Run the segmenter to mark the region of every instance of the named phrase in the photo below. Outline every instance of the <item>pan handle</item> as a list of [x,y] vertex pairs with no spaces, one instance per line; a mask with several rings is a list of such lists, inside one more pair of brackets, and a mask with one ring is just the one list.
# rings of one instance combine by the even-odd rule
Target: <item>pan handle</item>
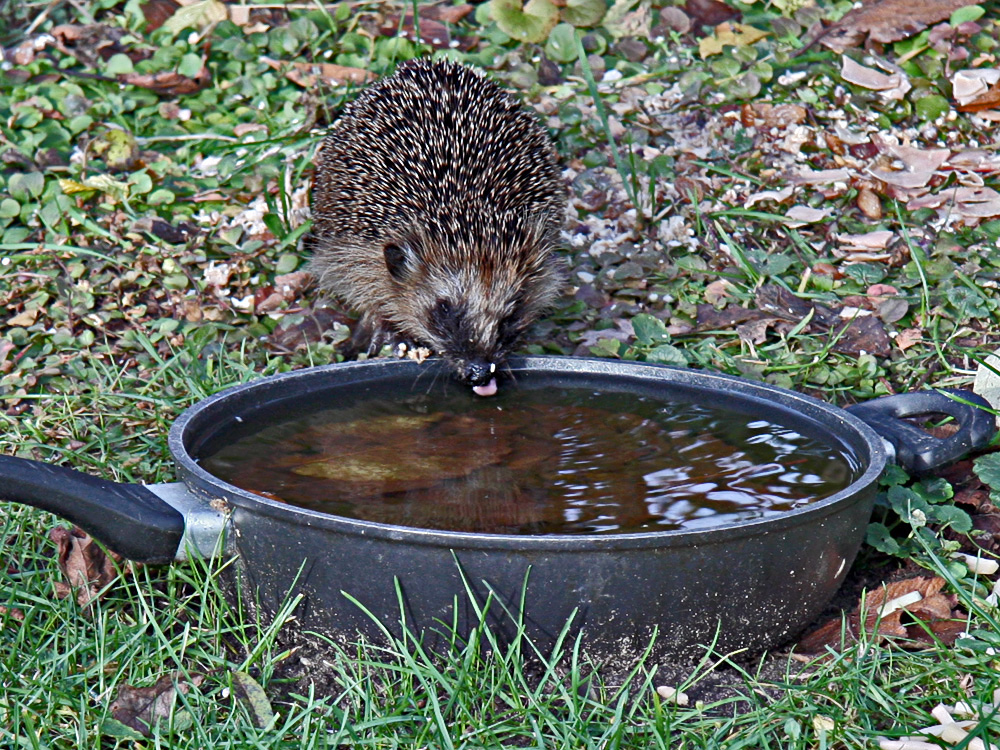
[[[956,461],[972,450],[986,446],[996,431],[995,417],[988,402],[973,391],[956,389],[939,389],[887,396],[847,407],[847,411],[865,422],[879,433],[895,453],[895,462],[911,474],[922,474]],[[941,413],[953,417],[959,425],[958,432],[944,439],[934,437],[913,424],[902,420],[909,417],[928,416]],[[950,394],[963,400],[958,401],[946,394]]]
[[113,550],[134,561],[148,563],[165,563],[175,560],[184,532],[184,516],[145,487],[106,480],[64,467],[26,459],[0,455],[0,501],[15,502],[33,506],[56,514],[72,522]]

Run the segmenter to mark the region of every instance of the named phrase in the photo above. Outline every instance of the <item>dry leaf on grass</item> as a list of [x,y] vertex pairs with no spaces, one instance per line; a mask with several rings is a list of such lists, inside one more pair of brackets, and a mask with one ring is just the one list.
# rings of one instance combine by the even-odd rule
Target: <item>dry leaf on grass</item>
[[699,39],[699,54],[702,59],[722,53],[725,46],[745,47],[752,45],[761,39],[769,35],[769,33],[752,26],[742,24],[722,23],[715,30],[715,34]]
[[989,108],[1000,104],[1000,88],[996,87],[1000,79],[1000,69],[981,69],[963,70],[956,72],[952,79],[952,95],[958,105],[959,111],[976,111]]
[[255,726],[262,729],[270,728],[276,718],[270,702],[260,684],[245,672],[235,671],[232,674],[233,696],[245,706],[252,719]]
[[276,311],[283,305],[295,301],[313,278],[309,272],[302,271],[287,274],[276,277],[273,285],[268,285],[258,289],[255,295],[255,302],[254,309],[259,314]]
[[761,201],[770,200],[778,203],[782,203],[793,196],[794,190],[793,186],[788,186],[779,190],[766,190],[757,192],[747,196],[744,202],[744,208],[749,209]]
[[412,13],[406,15],[401,24],[399,15],[390,15],[385,17],[379,31],[386,37],[401,36],[410,40],[426,43],[437,49],[444,49],[449,47],[452,40],[448,28],[444,23],[430,18],[422,12],[418,17],[419,33],[418,28],[414,26]]
[[815,223],[821,222],[830,216],[833,212],[833,208],[826,208],[820,209],[802,205],[798,205],[790,208],[785,214],[784,223],[791,228],[796,228]]
[[180,6],[177,0],[146,0],[141,7],[142,13],[146,22],[145,27],[145,32],[149,33],[161,27],[169,18],[173,16]]
[[924,196],[907,202],[908,208],[913,211],[923,208],[939,208],[947,214],[962,219],[966,225],[974,226],[982,219],[1000,216],[1000,192],[988,187],[975,187],[959,186],[952,189],[947,189],[936,194]]
[[740,12],[719,0],[687,0],[682,7],[685,14],[690,17],[696,26],[715,26],[738,16]]
[[880,319],[870,314],[859,315],[857,311],[850,312],[843,308],[835,310],[800,298],[776,285],[767,284],[758,290],[755,300],[758,309],[750,309],[731,304],[722,310],[717,310],[711,305],[697,305],[697,330],[717,330],[735,327],[741,339],[753,344],[761,343],[768,327],[789,327],[800,324],[807,316],[812,316],[803,333],[826,333],[836,340],[832,347],[837,351],[855,356],[865,352],[887,357],[891,351],[892,344]]
[[821,170],[814,170],[803,168],[788,174],[787,178],[795,184],[829,184],[838,182],[847,183],[851,178],[851,174],[849,170],[845,168],[840,168]]
[[894,237],[894,233],[889,230],[878,230],[861,234],[836,234],[837,241],[841,243],[843,250],[848,251],[856,250],[867,251],[872,251],[885,250]]
[[846,81],[855,85],[872,90],[877,91],[882,98],[888,100],[899,100],[904,98],[906,94],[912,87],[906,74],[898,68],[888,74],[861,65],[845,55],[842,59],[841,77]]
[[785,129],[790,126],[804,123],[808,118],[808,110],[798,104],[784,104],[774,105],[765,102],[745,103],[740,111],[740,119],[744,127],[757,127]]
[[374,80],[375,75],[368,70],[329,63],[316,64],[312,63],[282,61],[263,56],[259,59],[275,70],[283,73],[292,82],[304,88],[315,88],[321,81],[331,85],[341,85],[345,83],[364,84]]
[[0,605],[0,620],[8,618],[17,622],[23,622],[24,618],[24,613],[22,609],[9,607],[5,605]]
[[187,694],[193,687],[197,687],[204,681],[204,675],[192,674],[189,678],[177,671],[159,679],[153,686],[146,687],[120,686],[115,700],[110,707],[112,717],[126,726],[147,737],[151,736],[153,728],[162,722],[168,721],[173,713],[173,726],[175,730],[187,728],[194,722],[192,716],[185,710],[174,710],[178,694]]
[[950,149],[923,149],[900,144],[892,137],[875,133],[872,137],[872,141],[882,154],[891,158],[893,162],[890,169],[875,167],[869,170],[870,174],[882,182],[902,188],[912,190],[925,187],[951,156]]
[[921,648],[939,641],[951,646],[966,626],[963,613],[956,609],[957,597],[942,593],[945,582],[941,577],[919,576],[886,584],[868,593],[845,621],[838,617],[829,621],[800,640],[798,647],[800,653],[813,655],[841,648],[844,642],[855,641],[863,631],[868,639],[878,643],[889,641],[905,648]]
[[958,170],[993,176],[1000,174],[1000,154],[982,149],[968,149],[951,154],[945,166]]
[[858,46],[867,35],[869,42],[887,43],[904,39],[921,31],[929,25],[948,19],[955,10],[974,3],[969,0],[871,0],[850,11],[838,22],[824,31],[809,44],[818,42],[839,53],[851,47]]
[[169,96],[187,95],[196,93],[210,84],[212,79],[209,70],[204,65],[195,77],[185,76],[173,71],[165,71],[153,74],[126,73],[116,77],[123,83],[133,85],[150,90],[160,95]]
[[58,544],[58,564],[66,580],[54,582],[55,593],[58,598],[66,598],[75,591],[77,601],[82,608],[88,606],[117,575],[115,561],[121,559],[117,557],[112,558],[88,535],[77,527],[69,528],[58,526],[49,531],[49,538]]

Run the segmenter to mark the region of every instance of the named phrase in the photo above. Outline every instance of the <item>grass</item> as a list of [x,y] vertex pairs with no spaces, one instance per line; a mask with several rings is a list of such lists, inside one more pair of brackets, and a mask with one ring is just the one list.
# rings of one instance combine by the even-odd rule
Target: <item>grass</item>
[[[259,14],[249,28],[226,21],[152,30],[138,3],[83,2],[1,5],[0,43],[6,50],[42,32],[62,35],[21,52],[0,81],[0,450],[134,483],[173,480],[165,433],[183,408],[223,388],[276,372],[330,362],[344,327],[302,286],[265,311],[262,301],[304,266],[295,245],[307,227],[304,208],[311,158],[323,131],[358,87],[319,80],[303,85],[262,61],[329,63],[381,73],[415,54],[443,54],[485,67],[542,113],[562,155],[577,221],[566,228],[571,289],[528,341],[528,351],[638,359],[713,369],[803,390],[840,404],[916,388],[970,384],[976,363],[999,345],[1000,217],[961,218],[961,206],[911,208],[908,198],[871,179],[870,169],[893,167],[873,146],[874,131],[925,148],[996,150],[996,130],[950,101],[954,71],[984,66],[1000,44],[994,1],[937,29],[884,45],[883,57],[900,63],[914,90],[893,102],[840,79],[841,55],[818,45],[797,56],[812,22],[841,18],[850,4],[735,3],[736,19],[771,33],[754,43],[702,57],[698,42],[717,33],[712,22],[682,32],[657,25],[669,2],[650,3],[650,25],[623,32],[621,13],[538,44],[518,43],[491,18],[486,4],[446,27],[456,46],[433,47],[399,35],[416,3],[356,3]],[[689,665],[640,664],[631,674],[596,676],[570,641],[556,660],[527,661],[528,642],[485,650],[461,646],[434,660],[412,639],[376,646],[300,648],[285,623],[265,624],[226,598],[222,563],[190,562],[159,568],[128,566],[89,609],[53,594],[60,573],[48,533],[56,518],[6,503],[0,509],[4,559],[0,585],[0,748],[215,747],[857,748],[932,725],[935,705],[967,701],[977,710],[973,735],[988,741],[998,728],[993,702],[1000,623],[986,584],[947,558],[972,528],[947,482],[889,476],[871,543],[909,566],[939,573],[970,614],[967,638],[916,653],[864,638],[805,668],[780,654],[761,664],[710,654]],[[759,293],[771,285],[835,309],[862,305],[895,342],[887,354],[843,353],[809,315],[769,326],[762,341],[747,341],[735,325],[704,326],[705,309],[756,308]],[[169,674],[190,687],[150,739],[137,739],[110,718],[122,687],[150,687]],[[852,258],[840,237],[882,229],[894,232],[888,259]],[[793,182],[792,170],[851,169],[845,186]],[[824,221],[790,227],[785,216],[792,205],[834,209]],[[767,108],[786,104],[806,113],[795,126],[763,125]],[[655,691],[666,679],[694,697],[687,707],[664,701]],[[878,283],[895,288],[893,311],[882,310],[867,294]],[[961,177],[954,169],[928,183],[928,197],[946,194]],[[305,658],[325,663],[315,686],[295,676]],[[95,21],[106,46],[66,31]],[[636,332],[629,340],[586,337],[626,325]],[[877,193],[878,216],[858,205],[864,187]],[[795,184],[791,197],[776,201],[755,195]],[[982,168],[983,187],[1000,189],[998,173]],[[209,85],[182,89],[205,65]],[[254,697],[254,682],[263,685],[273,716]],[[995,498],[1000,482],[985,469],[979,474]],[[155,90],[141,81],[155,74],[174,82]],[[845,54],[872,66],[859,48]],[[739,698],[717,686],[735,683]],[[932,527],[913,521],[915,507]]]
[[[191,712],[195,721],[175,731],[169,722],[157,727],[150,743],[170,748],[403,747],[757,748],[864,747],[879,735],[895,736],[934,723],[928,712],[936,703],[980,705],[979,737],[995,739],[998,725],[991,702],[998,684],[992,656],[984,651],[945,649],[912,653],[865,641],[851,645],[803,671],[795,664],[787,672],[756,678],[753,665],[743,668],[743,695],[680,706],[659,699],[651,663],[611,683],[594,676],[572,643],[565,643],[561,661],[525,667],[530,644],[520,643],[483,653],[476,642],[434,659],[410,639],[348,650],[332,643],[309,656],[327,663],[322,696],[283,681],[286,663],[296,658],[279,643],[281,629],[263,627],[225,599],[218,563],[198,562],[124,571],[90,610],[82,610],[73,599],[53,599],[47,550],[38,541],[37,514],[15,508],[4,517],[4,531],[19,571],[5,585],[13,586],[8,602],[24,611],[23,623],[4,616],[0,676],[4,691],[0,707],[0,747],[111,747],[115,729],[108,710],[121,685],[147,685],[174,671],[181,682],[197,674],[207,675],[200,687],[185,694],[175,710]],[[273,718],[265,726],[233,687],[236,672],[253,674],[273,694]],[[678,687],[695,695],[722,660],[706,657]],[[488,644],[493,636],[485,629],[478,638]]]

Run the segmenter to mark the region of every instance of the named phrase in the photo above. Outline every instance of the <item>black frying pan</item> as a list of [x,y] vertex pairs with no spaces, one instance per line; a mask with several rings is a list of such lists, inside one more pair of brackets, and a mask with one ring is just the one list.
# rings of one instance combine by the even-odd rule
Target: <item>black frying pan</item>
[[[857,480],[834,495],[777,516],[698,530],[588,536],[521,536],[438,531],[352,520],[274,502],[220,481],[198,465],[201,450],[263,422],[275,410],[320,400],[328,404],[343,392],[392,387],[408,392],[446,374],[441,364],[378,360],[313,368],[270,377],[217,394],[183,412],[168,437],[182,482],[149,486],[119,484],[39,462],[0,456],[0,500],[31,504],[67,518],[128,559],[156,564],[214,551],[236,556],[236,580],[267,614],[276,612],[289,594],[305,594],[295,616],[299,628],[345,641],[361,633],[378,642],[383,636],[373,617],[397,634],[403,625],[434,643],[443,623],[456,624],[462,636],[479,623],[478,610],[489,600],[485,617],[499,636],[511,638],[521,626],[543,652],[551,648],[568,622],[570,636],[581,633],[586,650],[598,661],[624,662],[642,652],[656,629],[655,659],[683,655],[716,638],[718,649],[760,649],[777,644],[809,623],[834,595],[861,545],[882,470],[891,460],[916,473],[945,464],[986,443],[995,430],[991,414],[932,391],[888,397],[844,410],[787,390],[728,376],[640,363],[561,357],[530,357],[512,360],[507,387],[532,388],[567,385],[688,399],[762,417],[801,432],[823,435],[861,466]],[[949,440],[937,440],[899,418],[927,414],[951,414],[961,427]],[[986,406],[978,396],[962,391],[963,399]]]

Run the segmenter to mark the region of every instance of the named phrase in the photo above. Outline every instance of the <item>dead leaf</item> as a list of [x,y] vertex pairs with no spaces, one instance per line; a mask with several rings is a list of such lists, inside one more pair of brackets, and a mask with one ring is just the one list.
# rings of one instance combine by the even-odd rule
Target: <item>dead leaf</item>
[[953,90],[952,95],[958,105],[957,110],[965,112],[973,112],[997,107],[1000,103],[1000,69],[974,69],[958,71],[952,79]]
[[886,74],[872,68],[862,66],[846,55],[842,59],[841,77],[848,82],[861,87],[876,91],[886,100],[899,100],[904,98],[906,94],[912,87],[907,76],[900,70]]
[[316,64],[312,63],[280,61],[262,55],[260,60],[279,72],[283,72],[290,81],[304,88],[314,88],[322,82],[332,86],[342,85],[346,83],[364,84],[374,80],[376,76],[369,71],[358,68],[350,67],[329,63]]
[[833,213],[833,209],[827,208],[822,209],[799,205],[791,207],[786,213],[784,223],[790,227],[795,228],[822,221],[827,218]]
[[173,71],[164,71],[152,74],[127,73],[118,76],[119,81],[151,90],[160,95],[169,96],[194,94],[207,86],[212,82],[211,75],[207,67],[203,66],[197,75],[192,78]]
[[682,7],[683,12],[690,17],[696,26],[710,26],[714,27],[726,21],[739,16],[739,11],[718,0],[687,0]]
[[763,343],[766,339],[767,333],[767,329],[774,326],[779,320],[778,318],[768,317],[747,322],[736,327],[736,331],[739,338],[743,341],[752,345],[757,345]]
[[470,4],[453,5],[440,4],[436,5],[432,5],[426,8],[421,8],[420,12],[428,18],[451,24],[457,23],[474,10],[474,6]]
[[723,23],[716,27],[714,34],[703,38],[699,40],[699,52],[702,59],[722,53],[725,46],[743,47],[751,45],[770,34],[752,26],[740,24]]
[[115,54],[124,53],[134,62],[138,62],[152,55],[153,51],[149,49],[139,50],[128,45],[129,31],[123,28],[99,23],[81,25],[73,24],[63,24],[53,27],[50,32],[58,49],[91,68],[101,68],[101,61],[105,61]]
[[925,149],[899,144],[894,137],[875,133],[871,138],[881,153],[893,159],[892,169],[876,167],[870,169],[869,173],[877,179],[888,184],[911,190],[925,187],[951,156],[950,149]]
[[923,340],[922,330],[918,328],[908,328],[898,332],[894,339],[896,345],[902,352]]
[[704,296],[707,302],[713,306],[725,299],[733,297],[731,292],[733,285],[727,279],[721,279],[712,282],[707,285],[704,292]]
[[18,314],[6,320],[7,327],[28,327],[34,323],[39,313],[39,308],[27,309]]
[[906,38],[921,31],[929,25],[948,19],[955,10],[974,3],[969,0],[869,0],[846,14],[841,20],[821,33],[811,44],[818,42],[839,53],[843,53],[847,48],[859,45],[867,35],[869,42],[889,43]]
[[798,649],[805,654],[818,654],[830,649],[839,649],[844,641],[854,642],[863,631],[867,638],[876,642],[890,641],[903,648],[918,648],[934,643],[936,639],[950,646],[966,626],[962,612],[956,609],[957,597],[941,593],[945,582],[941,577],[919,576],[886,584],[868,593],[844,622],[841,617],[830,620],[799,641]]
[[737,305],[730,305],[720,310],[709,304],[698,304],[697,309],[696,320],[698,330],[726,330],[744,322],[774,317],[761,310],[753,310]]
[[[660,18],[662,23],[669,29],[675,31],[680,34],[686,34],[691,30],[692,24],[692,18],[680,8],[675,6],[669,6],[660,10]],[[703,25],[715,25],[738,15],[735,11],[729,8],[730,14],[714,23],[708,23]]]
[[193,719],[186,710],[174,711],[178,694],[187,694],[193,687],[197,687],[204,681],[204,674],[191,674],[188,678],[178,671],[160,678],[153,686],[147,687],[120,686],[115,701],[111,704],[110,711],[114,719],[147,737],[151,736],[153,728],[162,722],[167,722],[173,714],[173,726],[176,730],[185,728],[193,723]]
[[909,310],[909,305],[905,299],[899,298],[886,299],[878,305],[877,312],[879,319],[886,323],[894,323],[899,321],[906,315]]
[[864,187],[859,192],[856,203],[860,211],[869,219],[876,221],[882,218],[882,209],[881,200],[875,192],[870,187]]
[[117,577],[117,571],[114,563],[121,559],[116,555],[110,558],[91,537],[77,527],[70,528],[59,526],[49,531],[49,538],[57,544],[59,566],[66,580],[54,582],[56,596],[61,599],[69,596],[75,591],[77,602],[82,607],[86,607],[100,595],[107,585]]
[[886,249],[894,237],[894,233],[889,230],[878,230],[861,234],[839,234],[835,235],[836,240],[842,244],[844,251],[857,250],[872,251]]
[[1000,174],[1000,154],[982,149],[969,149],[951,154],[945,166],[959,170],[990,175]]
[[0,605],[0,619],[5,618],[5,617],[18,622],[23,622],[24,618],[24,613],[21,609],[9,607],[5,605]]
[[172,33],[177,34],[186,29],[190,28],[204,30],[229,18],[229,14],[225,4],[219,0],[197,0],[196,2],[185,4],[180,7],[163,23],[163,27]]
[[418,16],[419,26],[419,33],[413,22],[413,14],[407,14],[401,23],[398,15],[386,16],[380,30],[383,35],[389,37],[401,35],[410,40],[428,44],[437,49],[444,49],[449,47],[451,42],[450,32],[445,24],[424,15]]
[[615,0],[604,16],[602,26],[616,40],[632,37],[643,39],[648,39],[653,20],[649,2],[636,3],[632,0]]
[[232,674],[233,693],[235,698],[245,705],[253,720],[254,726],[263,729],[269,728],[273,724],[275,716],[272,706],[260,684],[245,672],[235,671]]
[[788,179],[796,184],[829,184],[839,182],[847,183],[851,178],[851,173],[845,168],[836,168],[838,169],[817,170],[801,169],[788,174]]
[[741,109],[741,121],[744,127],[757,127],[785,129],[792,125],[800,124],[806,121],[808,117],[808,111],[802,106],[795,104],[784,104],[774,105],[765,102],[745,103]]
[[790,186],[778,190],[766,190],[751,194],[744,200],[744,208],[750,208],[762,201],[771,200],[781,204],[793,196],[794,188]]
[[334,308],[322,306],[306,310],[303,315],[288,319],[277,327],[268,338],[268,344],[272,349],[282,352],[291,352],[310,343],[318,342],[329,336],[331,331],[340,330],[346,337],[350,321],[344,314]]
[[882,357],[890,356],[892,343],[881,320],[873,316],[867,315],[853,318],[845,325],[831,331],[834,336],[838,336],[832,348],[841,353],[856,356],[867,353]]
[[148,33],[160,28],[179,9],[180,5],[176,0],[147,0],[141,5],[141,10],[146,21],[145,32]]
[[964,218],[989,218],[1000,216],[1000,193],[991,188],[985,187],[980,188],[958,187],[954,190],[953,196],[957,209]]

